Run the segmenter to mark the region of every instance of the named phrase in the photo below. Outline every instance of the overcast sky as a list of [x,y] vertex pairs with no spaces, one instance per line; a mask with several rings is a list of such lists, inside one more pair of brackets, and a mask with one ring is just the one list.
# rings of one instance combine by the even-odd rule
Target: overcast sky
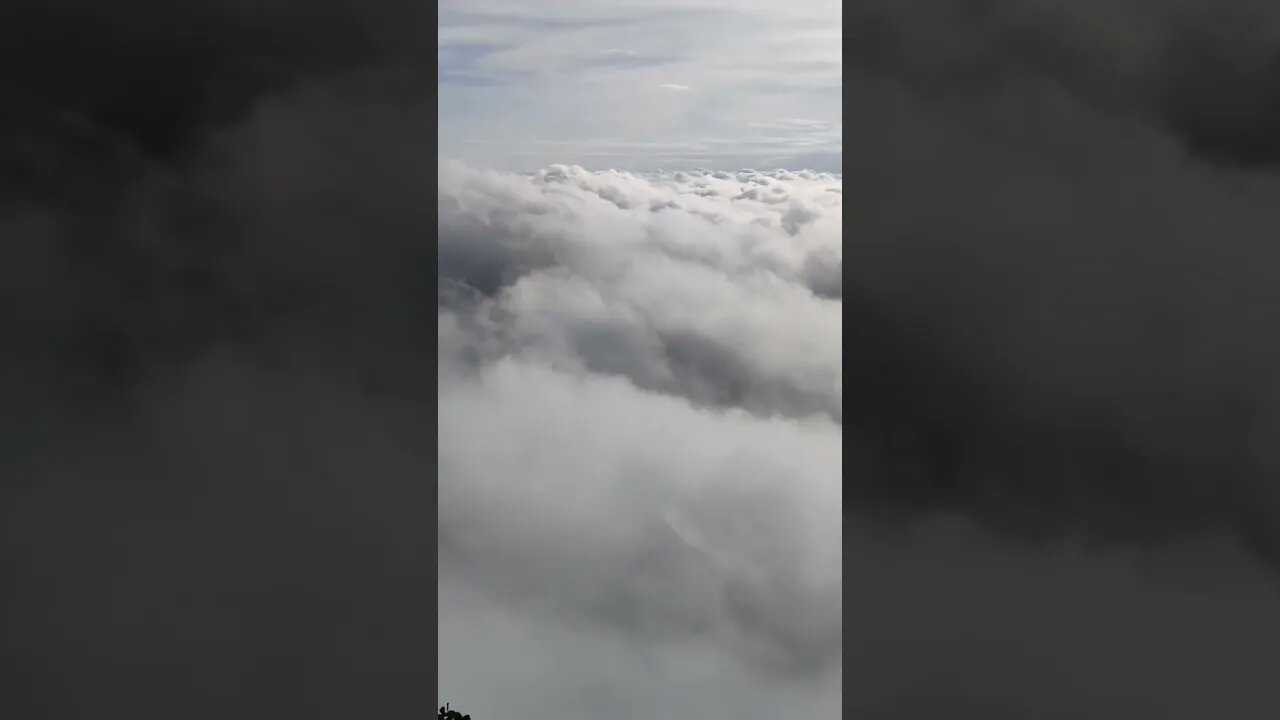
[[832,0],[801,0],[781,3],[756,0],[662,0],[655,2],[447,0],[439,5],[439,135],[441,156],[508,169],[533,169],[552,162],[642,170],[660,167],[734,169],[745,167],[839,169],[842,137],[841,74],[841,4]]

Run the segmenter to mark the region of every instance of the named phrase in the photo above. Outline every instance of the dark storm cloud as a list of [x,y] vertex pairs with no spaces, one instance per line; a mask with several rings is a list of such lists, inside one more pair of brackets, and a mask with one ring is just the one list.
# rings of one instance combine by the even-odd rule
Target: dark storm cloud
[[8,3],[0,13],[0,161],[0,284],[5,350],[0,363],[0,565],[3,569],[0,714],[12,718],[133,717],[398,717],[430,709],[432,653],[430,535],[432,386],[419,370],[431,363],[429,291],[434,211],[422,209],[433,185],[429,136],[433,111],[423,60],[430,16],[419,3],[313,3],[302,13],[283,3],[52,3]]
[[1280,484],[1275,461],[1277,339],[1280,203],[1274,87],[1280,46],[1280,15],[1267,3],[1149,2],[859,2],[849,9],[845,80],[852,105],[844,266],[848,535],[862,535],[846,568],[846,628],[864,641],[846,655],[845,702],[870,717],[988,716],[993,717],[1268,717],[1280,698],[1256,668],[1272,664]]

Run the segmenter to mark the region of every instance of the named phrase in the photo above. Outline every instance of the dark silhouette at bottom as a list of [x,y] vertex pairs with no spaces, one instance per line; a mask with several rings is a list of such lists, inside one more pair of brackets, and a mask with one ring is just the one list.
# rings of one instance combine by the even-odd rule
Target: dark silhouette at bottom
[[446,705],[440,708],[438,712],[438,720],[471,720],[471,716],[462,714],[458,711],[449,709],[449,705],[447,702]]

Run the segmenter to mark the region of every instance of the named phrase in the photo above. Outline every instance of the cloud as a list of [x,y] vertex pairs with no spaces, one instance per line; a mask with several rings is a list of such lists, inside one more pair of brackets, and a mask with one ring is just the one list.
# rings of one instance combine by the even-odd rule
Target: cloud
[[664,89],[676,91],[686,91],[690,90],[690,87],[686,85],[667,83],[669,84],[665,84],[659,85],[659,88]]
[[[441,169],[442,184],[460,187],[440,199],[441,271],[449,281],[463,283],[488,296],[503,293],[504,310],[523,322],[553,324],[530,334],[529,342],[575,347],[613,331],[651,348],[646,380],[639,366],[628,371],[633,380],[687,394],[694,388],[760,410],[839,414],[840,302],[830,300],[840,270],[840,195],[825,191],[840,184],[838,176],[811,172],[677,173],[647,177],[624,173],[591,173],[575,167],[555,166],[532,176],[506,176],[484,190],[466,183],[467,172],[454,164]],[[767,390],[794,398],[795,407],[753,396]],[[529,268],[573,268],[577,274],[529,273]],[[735,380],[728,362],[747,375]],[[735,316],[723,315],[729,305],[741,309]],[[584,355],[587,364],[605,360]],[[607,273],[608,283],[592,276]],[[606,236],[619,248],[602,244]]]
[[[787,7],[752,2],[694,3],[683,0],[658,4],[549,3],[532,14],[527,7],[505,2],[446,3],[440,7],[440,36],[451,44],[465,42],[505,46],[462,72],[452,64],[455,53],[441,44],[441,67],[456,71],[441,76],[439,136],[443,155],[479,165],[526,172],[558,162],[597,168],[620,167],[638,171],[702,167],[726,169],[759,165],[760,157],[767,157],[771,167],[805,167],[794,148],[774,143],[744,123],[793,116],[822,120],[838,131],[809,150],[823,155],[823,168],[839,168],[841,111],[839,4],[824,2],[790,3]],[[655,153],[641,147],[648,142],[698,144],[707,137],[719,140],[696,155],[683,152]],[[687,86],[679,104],[647,102],[635,89]],[[560,143],[555,153],[537,151],[547,141]]]
[[[441,672],[482,713],[514,713],[514,696],[490,694],[485,685],[492,673],[535,684],[539,707],[525,711],[528,717],[583,717],[639,710],[661,692],[666,710],[682,714],[780,711],[786,702],[811,713],[833,713],[839,702],[840,638],[841,438],[840,299],[832,293],[841,255],[839,175],[806,171],[630,173],[557,166],[520,176],[445,162],[440,167],[439,440],[441,625],[448,637],[480,636],[492,655],[486,662],[467,648]],[[540,637],[563,653],[555,669],[515,661],[533,648],[483,630],[492,621],[514,628],[541,626]],[[702,688],[667,674],[678,666],[709,678]],[[466,593],[478,593],[490,609],[479,615]],[[763,200],[742,196],[751,187],[770,190]],[[599,657],[620,670],[602,676]]]

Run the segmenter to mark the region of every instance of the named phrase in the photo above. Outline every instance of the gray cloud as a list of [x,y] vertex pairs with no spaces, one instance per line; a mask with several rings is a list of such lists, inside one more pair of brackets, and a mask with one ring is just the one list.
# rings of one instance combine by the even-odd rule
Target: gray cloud
[[[838,176],[816,173],[680,173],[648,177],[619,173],[596,173],[560,166],[529,176],[486,174],[447,164],[442,170],[440,209],[440,274],[484,294],[508,318],[506,331],[530,349],[596,372],[609,368],[647,389],[760,411],[798,416],[817,413],[839,416],[840,304],[831,300],[840,253],[840,196],[824,191],[839,184]],[[740,192],[758,179],[782,183],[781,202],[753,200]]]
[[[520,711],[527,717],[587,717],[628,712],[660,693],[669,711],[729,718],[785,706],[828,717],[839,703],[841,486],[840,301],[830,295],[829,276],[810,287],[814,263],[839,262],[841,243],[839,176],[811,172],[631,174],[558,166],[521,177],[446,163],[440,166],[440,261],[439,356],[441,624],[444,635],[461,638],[473,632],[502,659],[477,660],[467,648],[441,671],[479,712],[512,713],[516,699],[487,695],[484,677],[490,673],[532,679],[540,707]],[[529,622],[560,630],[538,631],[562,665],[537,671],[516,659],[532,651],[520,640],[495,637],[481,627],[494,622],[526,635]],[[776,182],[787,199],[781,206],[740,196],[744,187]],[[601,660],[627,668],[628,678],[600,676]],[[806,223],[783,229],[795,207],[811,208]],[[458,593],[485,597],[487,619]],[[711,679],[701,691],[681,687],[699,672]],[[687,667],[685,680],[661,668]]]
[[[556,163],[573,163],[597,169],[618,167],[645,172],[665,168],[810,167],[795,156],[811,152],[824,169],[839,171],[840,155],[840,5],[826,0],[807,0],[785,4],[734,1],[726,3],[673,2],[651,7],[606,6],[595,3],[543,3],[535,10],[500,0],[477,2],[446,2],[439,7],[439,138],[442,156],[506,170],[532,170]],[[826,128],[768,127],[779,118],[819,119]],[[481,54],[463,48],[503,46],[501,51]]]

